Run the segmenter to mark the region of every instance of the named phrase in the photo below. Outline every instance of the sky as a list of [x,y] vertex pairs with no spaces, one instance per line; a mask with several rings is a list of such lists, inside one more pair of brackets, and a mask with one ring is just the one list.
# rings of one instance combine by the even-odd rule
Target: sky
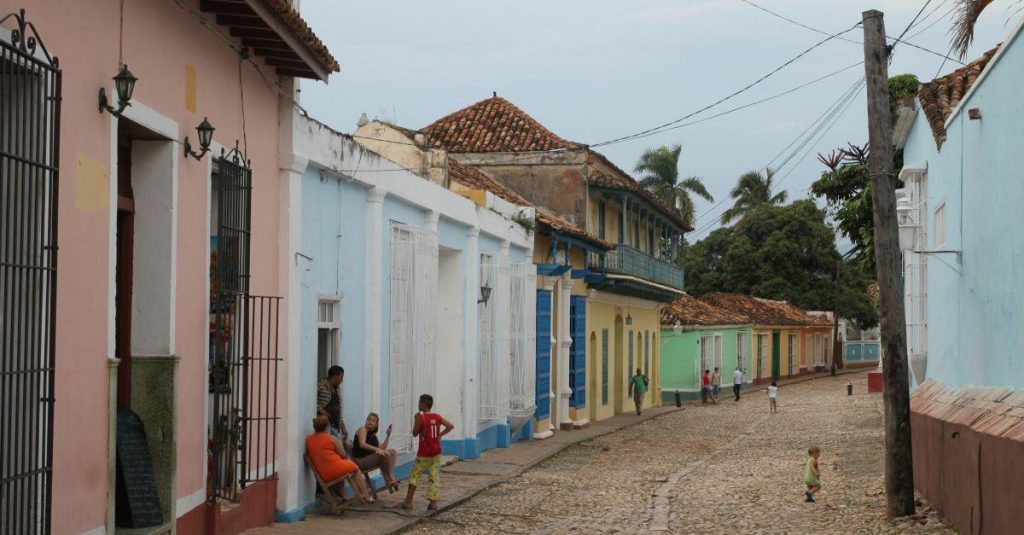
[[[361,113],[414,129],[498,93],[563,138],[592,145],[642,131],[687,116],[750,84],[827,37],[769,14],[740,0],[521,0],[516,2],[471,0],[358,2],[335,0],[301,0],[302,15],[342,65],[327,83],[302,81],[301,103],[311,115],[342,132],[352,132]],[[861,89],[848,101],[841,98],[863,75],[862,30],[859,26],[837,38],[822,44],[752,88],[688,120],[699,119],[781,93],[847,67],[851,68],[775,99],[724,116],[639,139],[610,144],[596,149],[628,172],[645,149],[681,143],[680,175],[701,177],[715,203],[698,199],[696,229],[687,236],[693,243],[717,227],[720,214],[732,204],[727,195],[741,174],[789,159],[775,177],[792,201],[804,197],[823,169],[815,155],[851,143],[867,142],[866,103]],[[749,0],[783,16],[832,34],[853,27],[868,8],[884,11],[887,35],[898,36],[927,2],[918,23],[906,34],[909,42],[936,52],[930,53],[904,45],[897,46],[888,74],[914,73],[924,82],[961,66],[941,57],[949,51],[950,14],[955,0]],[[1013,0],[999,0],[982,15],[967,62],[1004,40],[1015,23]],[[829,119],[810,137],[800,135],[823,118]],[[837,103],[847,103],[830,116],[826,112]]]

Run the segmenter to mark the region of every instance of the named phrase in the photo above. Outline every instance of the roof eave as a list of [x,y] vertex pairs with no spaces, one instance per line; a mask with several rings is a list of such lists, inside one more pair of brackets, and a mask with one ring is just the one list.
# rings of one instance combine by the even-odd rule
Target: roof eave
[[1008,37],[1000,46],[997,52],[987,64],[973,84],[968,89],[963,96],[952,110],[943,125],[943,130],[946,131],[954,120],[962,111],[971,97],[985,80],[994,66],[1002,57],[1015,40],[1017,39],[1024,29],[1024,18],[1022,18],[1013,29]]
[[289,26],[261,0],[245,0],[246,4],[267,23],[274,32],[278,34],[288,47],[301,58],[318,80],[327,81],[331,71],[301,42]]

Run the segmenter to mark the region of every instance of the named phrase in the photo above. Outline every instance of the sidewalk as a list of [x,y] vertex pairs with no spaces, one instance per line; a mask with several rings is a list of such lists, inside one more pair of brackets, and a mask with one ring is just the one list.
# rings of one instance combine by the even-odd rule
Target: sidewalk
[[440,511],[426,512],[425,488],[420,488],[415,500],[413,511],[403,511],[391,508],[402,500],[406,491],[405,481],[397,494],[379,494],[379,502],[371,506],[350,508],[342,517],[308,513],[304,521],[248,530],[244,535],[307,535],[334,534],[342,530],[348,534],[382,535],[402,531],[422,520],[454,507],[483,491],[510,479],[572,445],[634,425],[653,418],[679,410],[674,405],[646,409],[641,417],[628,413],[594,423],[585,429],[559,432],[547,439],[516,442],[511,448],[486,450],[477,460],[457,461],[442,468]]

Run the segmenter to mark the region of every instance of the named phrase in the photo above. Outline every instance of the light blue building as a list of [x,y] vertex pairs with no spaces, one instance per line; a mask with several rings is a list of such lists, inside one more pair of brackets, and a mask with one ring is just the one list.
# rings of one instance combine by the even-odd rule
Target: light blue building
[[394,425],[390,446],[400,451],[398,477],[406,475],[416,447],[410,429],[420,393],[433,394],[436,410],[456,425],[443,442],[444,453],[472,459],[488,448],[510,446],[517,410],[534,412],[534,352],[535,268],[532,262],[533,238],[531,226],[517,222],[534,219],[533,209],[515,206],[491,195],[472,200],[449,190],[445,173],[420,176],[314,120],[294,116],[295,160],[287,172],[290,210],[288,231],[297,247],[290,254],[286,276],[302,301],[291,309],[285,415],[280,424],[289,458],[280,464],[279,520],[297,520],[313,500],[314,480],[302,460],[304,437],[312,431],[317,383],[335,363],[344,367],[343,418],[352,436],[371,411],[380,414],[382,429]]
[[1024,81],[1024,46],[1019,25],[1000,46],[958,70],[922,85],[918,96],[921,110],[915,114],[904,145],[904,166],[900,175],[905,184],[898,203],[904,259],[908,346],[915,385],[931,378],[949,387],[976,386],[1024,387],[1024,361],[1019,354],[1024,345],[1024,218],[1020,217],[1024,199],[1024,140],[1020,133],[1024,120],[1024,107],[1020,102],[1020,89]]

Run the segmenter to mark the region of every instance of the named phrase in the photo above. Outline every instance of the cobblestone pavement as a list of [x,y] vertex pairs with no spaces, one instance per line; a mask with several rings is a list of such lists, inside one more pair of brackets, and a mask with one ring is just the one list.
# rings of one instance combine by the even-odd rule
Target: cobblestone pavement
[[[519,476],[415,527],[412,533],[637,533],[651,530],[690,533],[956,533],[932,515],[920,515],[920,519],[893,523],[884,518],[883,469],[883,435],[880,394],[866,394],[866,374],[823,378],[780,387],[778,414],[768,415],[766,394],[760,390],[745,394],[739,403],[724,393],[718,406],[695,406],[574,446]],[[819,445],[823,487],[816,503],[804,503],[801,476],[808,446]],[[855,396],[846,396],[846,383],[853,381]]]

